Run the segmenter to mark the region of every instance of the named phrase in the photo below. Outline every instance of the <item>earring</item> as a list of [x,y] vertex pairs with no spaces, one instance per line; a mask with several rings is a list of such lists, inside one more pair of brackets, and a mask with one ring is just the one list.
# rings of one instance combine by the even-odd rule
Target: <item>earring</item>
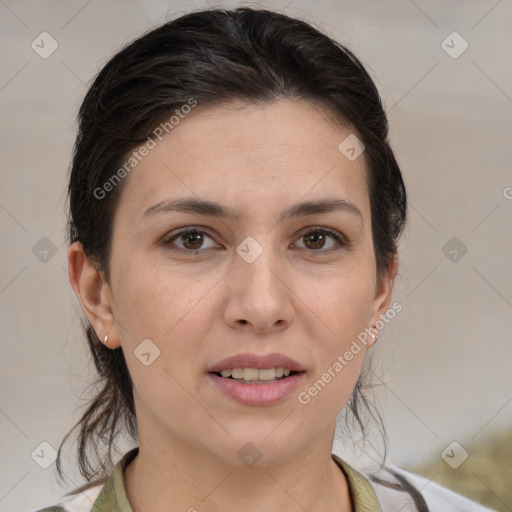
[[104,340],[104,341],[105,346],[109,346],[107,344],[108,339],[108,335],[105,335]]
[[[369,334],[371,335],[373,341],[375,342],[377,340],[377,336],[373,333]],[[377,330],[376,326],[374,325],[376,324],[372,324],[371,326],[372,328]]]

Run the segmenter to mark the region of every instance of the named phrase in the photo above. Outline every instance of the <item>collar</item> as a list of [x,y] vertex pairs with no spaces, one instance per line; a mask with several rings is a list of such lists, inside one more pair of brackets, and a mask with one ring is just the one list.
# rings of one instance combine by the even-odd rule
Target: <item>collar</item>
[[[135,447],[127,452],[125,454],[114,467],[110,477],[104,485],[94,503],[91,512],[103,512],[106,510],[113,512],[133,512],[127,497],[124,482],[124,470],[128,465],[138,454],[139,447]],[[353,512],[382,512],[376,496],[369,482],[365,477],[336,455],[331,453],[331,457],[343,473],[347,480],[352,504]]]
[[351,498],[352,508],[354,512],[383,512],[380,506],[375,493],[369,482],[365,477],[332,452],[331,457],[344,474],[347,480]]

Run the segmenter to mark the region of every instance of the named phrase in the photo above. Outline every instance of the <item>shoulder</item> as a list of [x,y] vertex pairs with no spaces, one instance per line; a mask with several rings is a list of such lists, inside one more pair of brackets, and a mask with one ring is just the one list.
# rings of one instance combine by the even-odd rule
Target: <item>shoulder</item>
[[123,479],[123,473],[125,468],[135,457],[138,453],[138,446],[127,451],[122,458],[116,463],[109,477],[102,482],[87,488],[74,496],[67,497],[57,504],[46,508],[40,509],[33,512],[89,512],[99,510],[117,512],[132,512],[125,491]]
[[[388,472],[383,472],[378,475],[366,475],[377,497],[383,512],[394,512],[399,509],[403,512],[416,512],[424,510],[431,512],[493,512],[492,510],[452,491],[422,476],[391,466]],[[416,497],[416,506],[413,499],[413,493]]]
[[53,505],[55,506],[46,507],[48,508],[39,509],[36,511],[33,512],[65,512],[65,510],[62,506],[58,505]]
[[104,485],[97,485],[78,495],[64,500],[57,504],[46,508],[40,509],[33,512],[90,512]]
[[90,512],[96,510],[126,512],[131,512],[130,505],[124,488],[123,475],[124,470],[129,463],[136,457],[139,452],[139,447],[137,446],[124,454],[114,467],[109,477],[105,479],[101,479],[94,485],[71,497],[67,496],[65,499],[53,506],[33,511],[35,512]]

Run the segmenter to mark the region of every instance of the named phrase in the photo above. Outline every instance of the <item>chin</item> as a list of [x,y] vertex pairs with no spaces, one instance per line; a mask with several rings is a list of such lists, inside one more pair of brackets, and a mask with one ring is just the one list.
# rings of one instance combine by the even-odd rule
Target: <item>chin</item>
[[[307,445],[309,441],[299,439],[297,433],[283,428],[279,433],[279,422],[264,422],[260,425],[253,421],[250,427],[244,430],[242,425],[237,425],[237,429],[232,429],[226,424],[226,428],[234,437],[224,436],[223,442],[217,442],[207,447],[214,455],[228,465],[243,467],[252,467],[256,465],[260,467],[268,467],[281,464],[292,458],[300,449],[301,444]],[[289,443],[293,439],[293,445]]]

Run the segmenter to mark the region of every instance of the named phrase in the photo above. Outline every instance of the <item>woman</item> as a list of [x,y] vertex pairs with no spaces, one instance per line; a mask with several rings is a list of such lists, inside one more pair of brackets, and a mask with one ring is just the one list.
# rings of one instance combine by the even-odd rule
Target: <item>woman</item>
[[[82,103],[69,187],[69,277],[85,314],[87,338],[103,387],[80,420],[79,468],[88,482],[58,506],[43,510],[162,511],[273,510],[304,511],[487,510],[426,480],[397,469],[380,478],[362,475],[331,452],[337,417],[344,406],[364,428],[363,367],[391,310],[391,296],[398,265],[397,244],[406,220],[406,194],[402,176],[387,139],[387,119],[374,83],[353,53],[305,23],[267,10],[208,10],[189,14],[149,32],[123,49],[99,73]],[[123,423],[137,444],[112,469],[111,450]],[[90,464],[86,451],[101,438],[109,447],[107,463]]]

